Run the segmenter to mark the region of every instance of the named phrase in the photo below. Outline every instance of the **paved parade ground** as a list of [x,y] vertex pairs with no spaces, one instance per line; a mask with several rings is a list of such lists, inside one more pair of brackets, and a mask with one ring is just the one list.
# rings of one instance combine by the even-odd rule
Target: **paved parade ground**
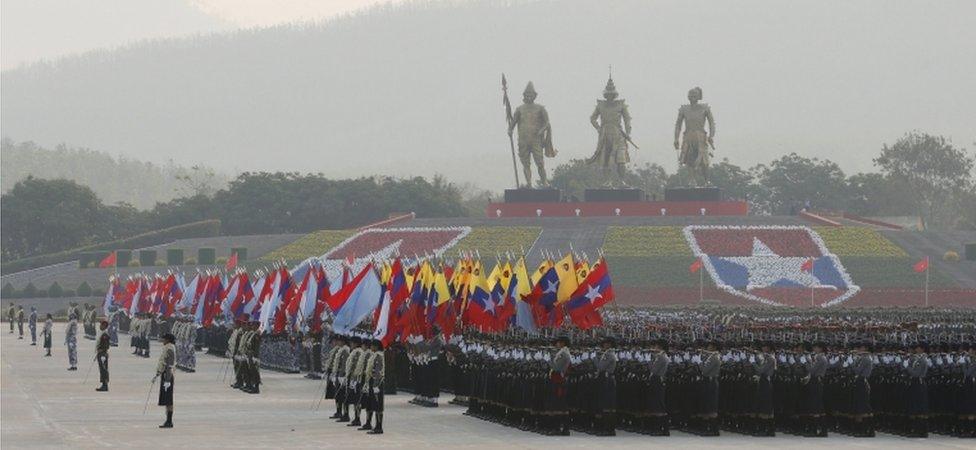
[[137,448],[162,447],[247,448],[316,447],[341,448],[362,447],[408,448],[441,447],[490,448],[509,447],[590,448],[595,445],[607,448],[633,447],[690,448],[927,448],[976,448],[976,441],[938,436],[918,440],[883,434],[875,438],[857,439],[835,434],[826,439],[790,437],[758,438],[723,432],[722,437],[706,438],[676,432],[670,437],[651,437],[623,432],[614,437],[595,437],[575,432],[569,437],[548,437],[516,430],[462,415],[463,408],[447,404],[435,409],[408,405],[409,394],[386,397],[385,435],[368,435],[327,419],[333,405],[325,401],[317,412],[310,408],[321,384],[298,375],[263,371],[264,386],[260,395],[252,395],[228,388],[229,382],[219,380],[226,360],[198,353],[197,373],[176,372],[174,429],[163,430],[156,428],[164,419],[163,409],[155,405],[159,386],[154,386],[147,414],[143,412],[160,345],[153,341],[153,358],[143,359],[130,354],[127,335],[120,335],[121,346],[110,351],[111,384],[109,393],[96,393],[98,370],[94,368],[86,384],[83,380],[94,354],[94,341],[79,339],[79,371],[69,373],[62,324],[55,325],[53,357],[45,358],[41,346],[31,347],[28,340],[17,340],[4,323],[0,337],[2,365],[0,384],[0,443],[4,448],[111,447]]

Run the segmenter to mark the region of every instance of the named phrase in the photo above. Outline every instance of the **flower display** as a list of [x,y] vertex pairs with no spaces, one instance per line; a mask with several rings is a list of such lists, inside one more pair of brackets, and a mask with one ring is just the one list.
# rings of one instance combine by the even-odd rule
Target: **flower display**
[[284,259],[288,261],[300,261],[308,258],[322,255],[355,233],[351,230],[322,230],[310,233],[298,239],[263,256],[261,260],[277,260]]
[[519,255],[530,250],[543,230],[539,227],[476,227],[454,247],[449,251],[473,252],[478,251],[484,256],[510,253],[514,255]]
[[681,227],[663,226],[613,226],[608,228],[604,243],[604,251],[606,255],[639,257],[660,256],[692,256],[691,250],[684,237]]
[[907,253],[875,230],[863,227],[813,227],[814,231],[822,238],[828,248],[835,254],[842,257],[850,256],[899,257],[908,257]]
[[363,230],[348,238],[324,254],[322,259],[331,260],[343,260],[367,257],[383,259],[398,255],[410,256],[417,255],[426,255],[439,256],[471,232],[471,227],[410,227],[408,228],[372,228]]

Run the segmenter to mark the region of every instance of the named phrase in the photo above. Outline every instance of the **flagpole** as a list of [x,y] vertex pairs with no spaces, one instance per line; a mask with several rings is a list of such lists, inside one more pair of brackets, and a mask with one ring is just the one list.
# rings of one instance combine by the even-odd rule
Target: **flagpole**
[[929,272],[930,268],[929,259],[926,255],[926,267],[925,290],[925,295],[924,293],[925,301],[925,308],[929,307]]
[[699,302],[702,303],[703,301],[703,271],[700,267],[698,270],[700,278],[700,297]]

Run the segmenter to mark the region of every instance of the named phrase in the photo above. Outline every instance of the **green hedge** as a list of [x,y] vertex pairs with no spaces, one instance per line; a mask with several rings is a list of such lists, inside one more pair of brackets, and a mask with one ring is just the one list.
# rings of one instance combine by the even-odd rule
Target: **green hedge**
[[184,251],[181,249],[167,249],[166,254],[166,265],[171,266],[178,266],[183,265],[184,261]]
[[214,265],[216,262],[216,252],[214,248],[199,248],[198,250],[197,265]]
[[[856,285],[869,288],[911,288],[920,289],[924,287],[925,273],[915,273],[913,266],[918,260],[908,257],[859,257],[850,256],[839,258]],[[929,276],[929,288],[950,288],[957,287],[954,281],[931,266]]]
[[[606,256],[612,282],[615,286],[628,287],[699,287],[699,274],[689,272],[689,266],[694,262],[695,258],[691,256],[659,256],[649,257],[611,256]],[[704,279],[706,287],[715,285],[706,273]]]
[[132,250],[126,249],[116,250],[117,266],[120,267],[127,267],[130,262],[131,262],[132,258]]
[[195,222],[145,233],[123,239],[96,244],[60,252],[24,258],[0,265],[0,273],[7,274],[44,266],[61,263],[78,259],[83,252],[108,251],[119,248],[135,248],[161,244],[177,239],[219,236],[221,223],[217,219],[203,221]]
[[138,260],[141,267],[148,267],[156,265],[157,251],[155,250],[139,250],[139,256]]

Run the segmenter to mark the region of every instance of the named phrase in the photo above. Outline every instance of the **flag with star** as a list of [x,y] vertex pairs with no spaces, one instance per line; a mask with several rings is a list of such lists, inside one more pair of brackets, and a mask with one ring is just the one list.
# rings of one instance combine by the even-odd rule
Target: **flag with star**
[[606,262],[601,260],[573,293],[567,305],[567,311],[572,321],[580,328],[585,330],[602,324],[602,318],[597,309],[615,298]]
[[859,291],[838,257],[830,252],[823,240],[813,229],[801,226],[693,226],[685,227],[684,234],[694,254],[701,262],[701,266],[719,289],[740,297],[770,305],[808,305],[812,294],[817,304],[827,306],[842,303]]

